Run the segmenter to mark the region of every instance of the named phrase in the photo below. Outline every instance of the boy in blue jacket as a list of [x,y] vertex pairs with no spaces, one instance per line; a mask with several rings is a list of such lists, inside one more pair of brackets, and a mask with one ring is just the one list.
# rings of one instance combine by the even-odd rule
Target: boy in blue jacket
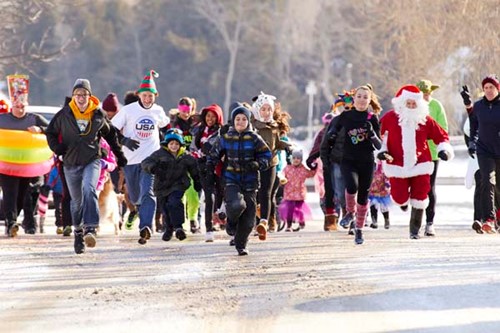
[[[248,238],[253,228],[256,216],[256,194],[260,184],[259,177],[259,171],[268,169],[271,156],[271,152],[262,138],[250,128],[250,120],[251,114],[250,110],[238,103],[231,113],[232,125],[226,133],[220,137],[219,141],[212,149],[207,157],[207,178],[214,177],[214,168],[224,155],[225,167],[222,176],[225,187],[224,197],[228,221],[226,230],[229,235],[234,236],[234,244],[239,256],[248,255],[247,246]],[[206,183],[213,184],[210,180]]]

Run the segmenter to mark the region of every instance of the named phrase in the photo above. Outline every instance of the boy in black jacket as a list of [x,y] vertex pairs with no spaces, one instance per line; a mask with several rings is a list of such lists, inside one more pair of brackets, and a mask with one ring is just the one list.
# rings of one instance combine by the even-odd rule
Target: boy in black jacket
[[[191,178],[193,179],[194,188],[197,192],[201,190],[201,185],[196,160],[186,151],[181,130],[175,129],[171,129],[166,132],[164,141],[161,144],[161,148],[141,162],[141,166],[144,171],[154,175],[154,184],[153,188],[155,196],[163,202],[162,210],[166,218],[166,228],[162,238],[165,241],[169,241],[172,237],[174,230],[176,238],[182,241],[186,238],[186,234],[182,226],[185,220],[185,207],[182,200],[185,192],[189,187]],[[151,235],[140,235],[139,244],[145,244]]]

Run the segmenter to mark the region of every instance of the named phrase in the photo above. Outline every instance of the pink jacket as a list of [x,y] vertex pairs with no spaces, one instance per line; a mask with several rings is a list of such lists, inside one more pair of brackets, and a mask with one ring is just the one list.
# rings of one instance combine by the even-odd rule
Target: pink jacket
[[107,149],[108,153],[107,157],[101,159],[101,170],[96,189],[100,192],[102,190],[106,181],[106,176],[107,176],[106,172],[112,172],[117,166],[116,158],[109,145],[105,139],[101,138],[100,144],[102,148]]
[[317,159],[316,161],[317,165],[316,173],[314,177],[315,191],[317,193],[319,193],[319,198],[324,198],[325,194],[324,178],[323,171],[323,165],[321,159]]
[[302,164],[298,166],[287,165],[284,170],[285,178],[289,181],[285,184],[284,191],[284,200],[293,201],[304,201],[306,197],[307,191],[306,187],[305,182],[307,178],[312,178],[315,174],[317,170],[309,170]]

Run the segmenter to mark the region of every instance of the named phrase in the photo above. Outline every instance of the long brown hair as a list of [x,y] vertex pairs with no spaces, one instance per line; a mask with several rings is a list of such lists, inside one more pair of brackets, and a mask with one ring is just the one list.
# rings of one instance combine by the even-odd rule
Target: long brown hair
[[377,96],[375,93],[371,84],[367,83],[368,84],[360,86],[355,89],[356,94],[359,90],[364,90],[369,92],[370,94],[370,104],[369,104],[372,108],[373,112],[377,115],[382,111],[382,108]]
[[277,122],[280,133],[289,133],[291,128],[289,124],[289,119],[291,119],[291,117],[289,113],[281,109],[281,103],[277,101],[275,103],[275,108],[273,114],[273,119]]

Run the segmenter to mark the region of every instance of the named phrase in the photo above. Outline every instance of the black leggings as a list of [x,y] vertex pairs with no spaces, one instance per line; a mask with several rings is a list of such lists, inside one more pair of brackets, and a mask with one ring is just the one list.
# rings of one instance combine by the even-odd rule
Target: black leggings
[[204,211],[205,215],[205,224],[207,233],[214,230],[213,225],[213,219],[212,221],[213,214],[217,209],[221,207],[223,196],[223,189],[221,177],[215,176],[215,185],[206,183],[206,177],[201,177],[202,186],[205,196],[205,207]]
[[477,155],[481,178],[481,199],[482,205],[481,209],[484,221],[489,220],[495,220],[496,218],[495,196],[499,189],[500,183],[499,179],[500,177],[500,159],[490,158],[483,155]]
[[260,213],[261,219],[269,220],[270,216],[274,216],[276,209],[276,194],[278,189],[279,183],[276,176],[276,167],[274,166],[260,173],[260,188],[258,192],[258,202],[260,205]]
[[343,160],[341,163],[341,172],[344,179],[346,190],[349,194],[357,194],[357,203],[361,205],[366,205],[368,202],[368,195],[372,180],[375,163],[374,161],[363,161]]
[[73,226],[70,206],[71,202],[71,198],[66,180],[64,174],[64,168],[62,164],[59,164],[58,167],[59,175],[60,175],[63,187],[62,197],[61,204],[61,211],[62,227]]
[[0,174],[0,185],[1,185],[3,194],[2,209],[5,215],[6,224],[12,224],[16,222],[18,215],[23,207],[25,196],[29,186],[31,178],[19,177]]
[[428,205],[426,209],[426,220],[427,224],[432,224],[434,219],[435,214],[436,196],[436,187],[435,189],[436,177],[437,173],[439,164],[439,160],[435,160],[437,161],[433,161],[434,165],[434,170],[430,177],[430,190],[428,194],[429,201]]

